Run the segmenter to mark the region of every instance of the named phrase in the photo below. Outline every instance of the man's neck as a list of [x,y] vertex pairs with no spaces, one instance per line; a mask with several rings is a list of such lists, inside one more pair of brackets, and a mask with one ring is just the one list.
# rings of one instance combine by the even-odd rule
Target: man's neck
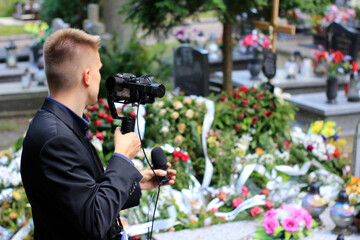
[[83,113],[86,106],[86,104],[82,104],[79,98],[77,97],[72,97],[72,95],[67,95],[63,96],[59,95],[51,95],[50,93],[50,97],[63,104],[70,109],[75,113],[81,117],[83,116]]

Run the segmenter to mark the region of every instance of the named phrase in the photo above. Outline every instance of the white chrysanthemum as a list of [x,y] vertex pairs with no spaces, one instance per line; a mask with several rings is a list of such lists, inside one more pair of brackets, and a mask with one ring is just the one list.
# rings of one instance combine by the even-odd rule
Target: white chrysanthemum
[[326,149],[328,154],[331,155],[335,152],[336,148],[333,144],[329,143],[327,144],[326,145]]
[[102,141],[101,141],[96,137],[94,136],[91,140],[91,142],[97,151],[101,151],[99,152],[103,151],[102,145]]
[[245,156],[247,162],[257,162],[257,161],[259,157],[259,155],[255,153],[253,154],[249,154]]
[[306,136],[305,134],[300,127],[296,127],[292,128],[292,129],[290,133],[292,141],[296,144],[303,144],[304,142],[304,140]]
[[165,134],[169,132],[169,127],[167,126],[163,126],[160,131],[161,133]]
[[260,156],[259,163],[270,165],[275,163],[275,157],[271,154],[264,154]]

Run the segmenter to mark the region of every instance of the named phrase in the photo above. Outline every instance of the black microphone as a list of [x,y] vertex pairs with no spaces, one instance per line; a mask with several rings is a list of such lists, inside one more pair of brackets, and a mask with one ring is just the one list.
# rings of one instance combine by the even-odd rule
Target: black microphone
[[[161,147],[156,147],[152,149],[151,153],[151,157],[154,168],[155,169],[161,169],[166,171],[168,168],[167,161],[168,163],[167,158],[165,153]],[[163,177],[157,176],[160,182],[159,185],[165,184],[170,181],[170,176],[167,176]]]

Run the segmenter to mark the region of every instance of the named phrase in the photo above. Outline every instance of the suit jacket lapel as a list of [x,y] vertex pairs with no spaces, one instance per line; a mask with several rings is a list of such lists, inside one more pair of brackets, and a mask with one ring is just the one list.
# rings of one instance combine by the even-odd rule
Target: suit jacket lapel
[[97,168],[101,175],[104,171],[103,166],[97,153],[93,146],[90,142],[85,139],[84,133],[80,130],[78,126],[74,121],[74,120],[67,111],[67,110],[55,103],[48,99],[46,99],[42,107],[44,109],[52,113],[53,114],[66,125],[70,128],[88,150],[96,164]]

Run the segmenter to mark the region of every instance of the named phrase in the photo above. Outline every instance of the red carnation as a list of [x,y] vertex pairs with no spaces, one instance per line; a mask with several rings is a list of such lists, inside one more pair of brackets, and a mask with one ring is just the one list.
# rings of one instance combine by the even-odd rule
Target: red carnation
[[108,111],[110,111],[109,105],[107,103],[105,106],[104,104],[104,109]]
[[235,127],[236,132],[240,132],[241,130],[241,125],[238,123],[236,123],[234,127]]
[[262,211],[263,210],[259,207],[257,206],[253,208],[250,210],[251,215],[254,216],[259,215]]
[[94,104],[96,105],[93,105],[92,109],[93,111],[97,111],[99,108],[98,104]]
[[249,98],[245,97],[242,99],[241,100],[241,105],[245,107],[247,107],[249,104]]
[[233,98],[236,98],[234,99],[240,98],[240,93],[238,92],[234,92],[233,94]]
[[100,118],[106,118],[106,113],[103,111],[99,111],[99,114],[98,114]]
[[245,86],[241,86],[240,88],[239,86],[239,91],[241,91],[245,93],[245,94],[248,93],[248,88]]
[[353,72],[358,72],[358,67],[357,62],[353,61],[352,64],[352,68]]
[[109,114],[106,118],[106,121],[110,124],[114,121],[113,117],[110,115]]
[[265,110],[264,112],[267,117],[269,117],[274,113],[271,111]]
[[255,99],[262,100],[264,99],[264,95],[261,93],[257,93],[255,97],[257,98]]
[[268,201],[267,200],[264,206],[264,208],[267,210],[271,210],[269,209],[273,208],[273,206],[274,206],[272,202]]
[[258,118],[254,116],[253,118],[252,116],[252,124],[256,124],[258,122]]
[[94,126],[101,126],[102,124],[102,120],[95,120],[93,123]]
[[268,189],[263,189],[260,191],[260,195],[261,194],[268,196],[270,192],[270,190]]
[[137,115],[135,111],[132,111],[130,114],[131,119],[132,118],[136,118]]
[[88,112],[84,114],[90,119],[91,118],[91,114]]
[[103,133],[99,132],[98,133],[97,131],[96,136],[100,141],[104,140],[104,136]]
[[222,96],[217,100],[220,102],[225,102],[227,100],[226,96]]
[[103,98],[99,98],[98,101],[100,104],[104,104],[105,102]]
[[344,55],[339,51],[335,51],[337,52],[334,52],[333,61],[336,63],[340,63],[343,59]]

